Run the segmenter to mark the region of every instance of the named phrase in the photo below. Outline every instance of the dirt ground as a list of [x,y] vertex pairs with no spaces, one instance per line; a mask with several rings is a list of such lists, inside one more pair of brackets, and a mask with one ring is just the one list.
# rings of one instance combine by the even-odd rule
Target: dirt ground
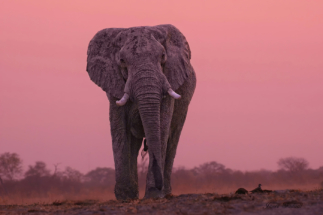
[[186,194],[175,196],[169,196],[163,199],[143,199],[123,202],[114,200],[103,202],[96,200],[68,201],[56,201],[50,204],[13,205],[0,205],[0,214],[168,214],[166,215],[175,214],[291,214],[295,215],[300,214],[316,214],[323,215],[323,189],[310,191],[286,190],[269,193],[249,194],[237,194],[221,195],[212,193],[200,194]]

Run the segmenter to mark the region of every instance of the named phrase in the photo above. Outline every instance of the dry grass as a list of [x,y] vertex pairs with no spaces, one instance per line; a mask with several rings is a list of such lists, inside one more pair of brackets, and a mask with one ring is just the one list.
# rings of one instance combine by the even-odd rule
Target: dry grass
[[81,201],[89,199],[94,199],[100,201],[106,201],[110,200],[115,199],[114,193],[110,192],[109,192],[90,191],[92,192],[81,192],[76,194],[74,193],[69,193],[67,194],[65,193],[49,192],[45,194],[40,195],[36,193],[27,197],[23,194],[19,193],[11,194],[13,195],[0,196],[0,205],[11,205],[38,204],[49,204],[53,202],[62,202],[67,200],[72,201]]
[[[18,204],[16,205],[31,204],[49,204],[53,202],[62,202],[67,200],[72,201],[82,201],[90,199],[94,199],[102,202],[103,201],[115,200],[115,194],[110,190],[94,190],[84,189],[74,193],[63,193],[56,190],[52,190],[45,193],[37,193],[29,194],[27,197],[25,193],[16,192],[11,194],[5,195],[0,195],[0,205],[11,205]],[[201,188],[197,189],[190,185],[183,182],[180,187],[173,187],[173,195],[177,195],[193,193],[197,194],[210,193],[216,193],[221,195],[228,194],[232,194],[240,187],[226,186],[221,187],[211,186],[205,186]],[[316,184],[308,185],[275,185],[267,186],[263,185],[263,189],[274,190],[283,190],[287,189],[292,190],[298,190],[307,191],[311,190],[320,189]],[[141,200],[144,196],[145,191],[143,187],[139,191],[139,197]],[[245,189],[250,190],[254,189],[256,185],[253,187],[244,187]]]
[[78,214],[82,213],[91,214],[245,214],[249,213],[260,214],[322,214],[323,210],[323,189],[319,189],[309,191],[295,190],[291,192],[277,193],[271,193],[240,195],[230,194],[222,195],[214,193],[194,194],[171,195],[163,199],[145,199],[130,201],[102,200],[95,199],[71,200],[57,200],[46,203],[42,202],[30,204],[4,205],[0,206],[0,214],[18,214],[31,213],[54,214]]

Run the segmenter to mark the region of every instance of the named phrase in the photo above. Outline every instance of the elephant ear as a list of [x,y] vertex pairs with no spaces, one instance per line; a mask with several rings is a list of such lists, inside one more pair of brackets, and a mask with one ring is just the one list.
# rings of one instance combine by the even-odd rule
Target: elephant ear
[[89,75],[91,80],[100,87],[107,93],[109,99],[113,97],[120,99],[123,95],[125,85],[125,81],[122,76],[119,66],[116,60],[116,54],[119,50],[119,47],[115,45],[114,40],[117,35],[125,29],[119,28],[111,28],[107,29],[104,29],[98,32],[89,43],[87,55],[87,67],[86,69]]
[[173,90],[177,90],[185,81],[193,71],[193,69],[190,63],[191,55],[189,45],[185,37],[177,28],[172,25],[160,25],[153,27],[151,27],[152,33],[156,40],[160,42],[164,46],[167,55],[167,59],[163,67],[164,73],[168,80]]

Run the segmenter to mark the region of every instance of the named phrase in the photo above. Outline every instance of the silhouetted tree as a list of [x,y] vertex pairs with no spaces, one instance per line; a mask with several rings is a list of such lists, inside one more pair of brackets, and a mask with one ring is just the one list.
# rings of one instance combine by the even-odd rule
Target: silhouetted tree
[[19,154],[6,152],[0,155],[0,176],[3,176],[3,179],[12,180],[16,179],[22,172],[22,161],[19,156]]
[[204,163],[199,166],[194,168],[193,171],[193,172],[197,178],[198,181],[201,186],[209,185],[212,187],[216,186],[215,185],[216,180],[217,181],[220,174],[224,173],[225,169],[225,166],[222,164],[221,164],[214,161],[210,162]]
[[59,174],[60,172],[58,167],[60,164],[61,163],[52,164],[54,165],[54,170],[53,177],[58,176],[56,175],[61,175]]
[[101,168],[99,167],[89,172],[85,175],[85,180],[90,183],[92,184],[109,186],[113,186],[115,183],[115,170],[111,168]]
[[287,157],[289,158],[281,158],[278,162],[278,166],[282,169],[283,169],[292,173],[294,173],[306,170],[307,169],[309,165],[308,161],[303,158]]
[[323,173],[323,166],[322,166],[318,168],[318,171],[322,173]]
[[210,174],[221,173],[225,171],[225,166],[222,164],[218,163],[214,161],[210,162],[208,162],[200,165],[199,167],[195,167],[194,170],[197,174]]
[[28,170],[25,174],[25,177],[37,176],[40,177],[49,176],[51,171],[46,168],[46,164],[45,163],[41,161],[37,161],[34,166],[32,166],[30,165]]
[[[278,185],[284,189],[288,189],[292,187],[303,186],[323,186],[323,166],[317,169],[309,169],[307,160],[300,158],[295,158],[291,157],[281,159],[277,162],[280,168],[276,171],[261,170],[253,171],[240,171],[228,169],[224,165],[214,161],[205,163],[197,167],[190,169],[183,167],[173,168],[172,183],[173,193],[220,192],[230,192],[235,190],[240,187],[250,190],[260,183],[267,189],[271,189]],[[15,195],[16,199],[43,198],[54,198],[63,196],[98,195],[106,196],[106,194],[113,194],[115,182],[115,170],[111,168],[97,168],[90,171],[85,175],[70,167],[66,167],[63,171],[58,169],[60,163],[54,164],[54,170],[52,174],[44,162],[39,161],[29,167],[25,174],[25,178],[17,178],[21,171],[21,160],[17,154],[3,153],[0,157],[0,197]],[[148,165],[148,156],[138,162],[138,183],[140,192],[144,192]],[[7,171],[8,168],[4,168],[8,163],[11,164],[11,171]],[[9,172],[9,176],[5,176],[5,171]],[[19,159],[11,159],[16,162],[11,162],[10,158],[17,158]],[[1,183],[1,177],[5,180]]]
[[172,177],[171,184],[172,182],[172,187],[176,187],[179,188],[187,186],[187,184],[189,184],[193,185],[195,182],[196,177],[195,176],[193,171],[191,170],[193,169],[186,169],[186,168],[182,166],[182,167],[173,168],[172,172]]
[[68,180],[74,182],[81,182],[81,180],[83,176],[83,174],[79,172],[80,171],[74,169],[70,167],[66,167],[64,172],[63,173],[64,177]]

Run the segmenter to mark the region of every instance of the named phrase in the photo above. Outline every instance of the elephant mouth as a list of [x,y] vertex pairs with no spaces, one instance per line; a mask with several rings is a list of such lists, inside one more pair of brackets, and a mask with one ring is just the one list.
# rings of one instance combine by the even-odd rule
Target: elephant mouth
[[[171,87],[171,86],[166,77],[163,73],[162,71],[156,71],[150,67],[153,67],[150,63],[145,63],[134,67],[133,70],[136,70],[136,74],[133,74],[133,72],[128,73],[128,69],[127,71],[127,75],[124,74],[123,77],[127,76],[126,82],[124,90],[124,94],[120,100],[116,101],[117,106],[122,106],[126,104],[130,97],[131,85],[135,85],[137,84],[138,80],[143,79],[139,85],[144,85],[148,86],[147,82],[158,82],[160,81],[161,84],[162,94],[166,94],[167,93],[172,97],[175,99],[180,99],[181,97],[180,95],[175,92],[174,91]],[[142,83],[146,82],[145,84]],[[156,75],[151,75],[154,74]]]
[[[126,104],[129,98],[130,97],[128,93],[125,92],[123,96],[120,100],[116,101],[116,103],[118,106],[122,106]],[[175,99],[180,99],[181,97],[182,96],[178,94],[170,88],[167,91],[168,94]]]

